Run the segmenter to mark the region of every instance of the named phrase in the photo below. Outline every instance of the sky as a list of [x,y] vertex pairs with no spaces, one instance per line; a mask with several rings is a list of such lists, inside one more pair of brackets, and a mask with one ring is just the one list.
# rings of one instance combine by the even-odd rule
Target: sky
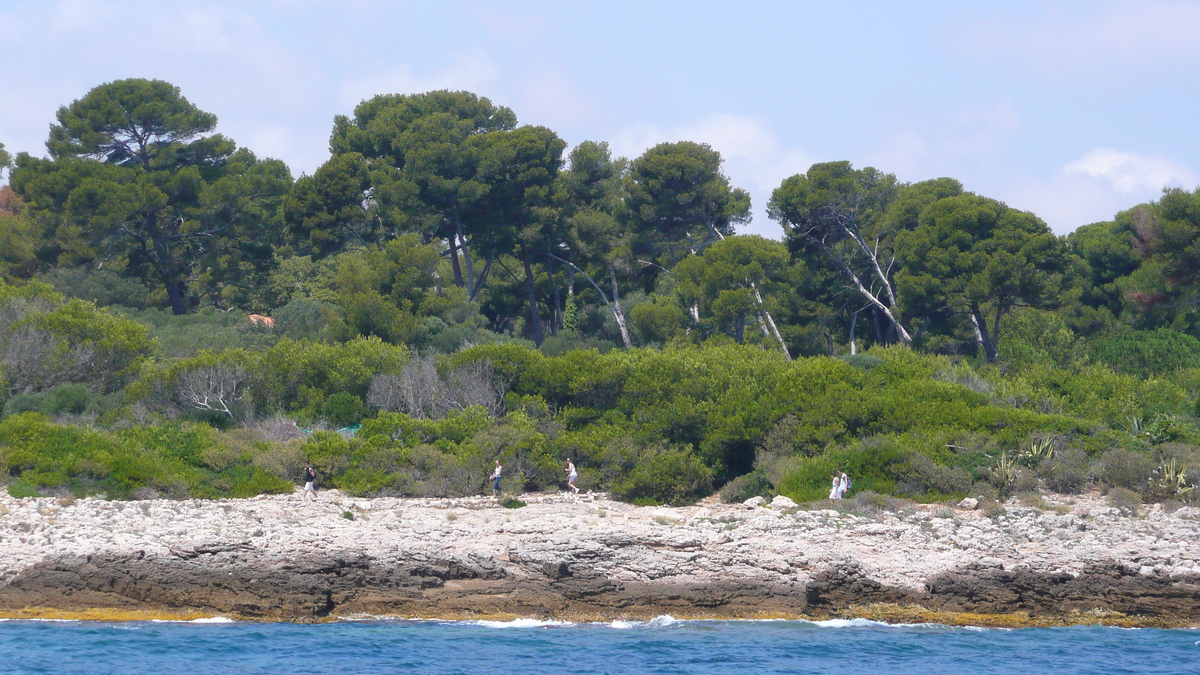
[[770,2],[642,1],[569,2],[221,0],[158,2],[139,0],[0,0],[0,140],[12,154],[23,151],[40,156],[56,111],[107,81],[140,76],[171,81],[195,105],[219,116],[218,130],[259,154],[287,161],[294,174],[311,173],[326,160],[333,117],[377,94],[464,88],[513,109],[521,123],[549,126],[571,145],[587,140],[608,141],[616,154],[633,158],[658,142],[688,140],[708,143],[721,152],[732,184],[751,191],[754,219],[740,231],[779,238],[782,230],[764,214],[771,192],[784,178],[807,170],[814,162],[848,160],[858,167],[873,166],[910,182],[950,175],[969,190],[1035,213],[1061,234],[1158,197],[1165,186],[1195,189],[1200,182],[1200,1],[1164,0],[1061,2],[1049,0]]

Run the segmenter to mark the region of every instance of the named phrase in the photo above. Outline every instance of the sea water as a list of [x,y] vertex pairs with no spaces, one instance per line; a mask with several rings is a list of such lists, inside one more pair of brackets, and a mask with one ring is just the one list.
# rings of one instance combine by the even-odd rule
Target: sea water
[[346,621],[314,625],[222,622],[122,622],[0,621],[0,673],[150,673],[154,675],[246,673],[424,673],[439,674],[522,673],[714,673],[744,675],[763,673],[871,673],[878,675],[914,673],[1200,673],[1200,630],[1170,630],[1087,627],[1005,630],[924,625],[891,626],[863,620],[831,621],[679,621],[663,616],[652,621],[585,624],[534,620],[461,622],[397,620]]

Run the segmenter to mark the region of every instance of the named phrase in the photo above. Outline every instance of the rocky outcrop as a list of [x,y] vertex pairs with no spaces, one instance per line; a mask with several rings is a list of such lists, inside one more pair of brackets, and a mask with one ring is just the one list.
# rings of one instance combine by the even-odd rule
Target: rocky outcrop
[[1088,566],[1079,573],[1045,573],[1026,567],[1009,570],[972,566],[936,575],[927,582],[929,599],[923,604],[942,610],[989,614],[1009,613],[1017,611],[1041,614],[1084,612],[1100,609],[1132,615],[1167,618],[1178,617],[1186,623],[1200,621],[1200,575],[1142,574],[1137,570],[1113,560]]
[[587,620],[651,617],[662,613],[691,617],[831,616],[878,604],[981,615],[1076,616],[1080,613],[1124,614],[1132,624],[1193,625],[1200,623],[1200,514],[1184,508],[1170,515],[1156,510],[1131,519],[1083,497],[1054,511],[1011,506],[1004,515],[914,507],[908,512],[855,515],[833,511],[804,511],[782,504],[754,506],[709,504],[685,509],[641,508],[602,500],[570,501],[557,496],[525,498],[532,504],[517,511],[499,508],[489,500],[349,500],[326,494],[334,500],[303,508],[285,498],[216,502],[116,503],[90,499],[63,505],[50,500],[0,500],[0,613],[94,609],[189,611],[267,619],[312,620],[355,614],[461,618],[476,616],[529,616]]

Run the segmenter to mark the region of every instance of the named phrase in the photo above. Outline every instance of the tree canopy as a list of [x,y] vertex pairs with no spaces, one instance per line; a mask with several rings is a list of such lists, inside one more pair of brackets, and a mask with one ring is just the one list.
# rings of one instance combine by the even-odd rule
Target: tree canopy
[[[287,167],[277,160],[261,160],[219,134],[208,135],[216,125],[216,116],[197,109],[173,86],[157,80],[119,80],[95,88],[83,98],[59,110],[47,144],[51,159],[37,159],[22,153],[12,180],[34,217],[47,229],[51,246],[42,254],[47,264],[116,265],[139,277],[161,283],[167,303],[176,314],[187,313],[191,294],[206,294],[209,301],[220,306],[230,291],[272,261],[272,230],[282,226],[278,205],[292,181]],[[190,284],[193,278],[205,272],[208,289]]]
[[976,495],[998,498],[1033,490],[1127,489],[1149,499],[1190,500],[1200,453],[1200,193],[1179,189],[1058,238],[1038,218],[942,177],[907,184],[881,169],[826,161],[781,180],[766,210],[783,228],[783,241],[738,233],[750,215],[750,196],[727,177],[719,151],[695,141],[663,143],[627,159],[598,139],[569,144],[546,126],[520,125],[514,112],[472,92],[375,95],[333,121],[327,162],[296,180],[279,160],[261,158],[218,133],[217,120],[165,81],[130,79],[102,84],[59,111],[43,157],[19,152],[0,194],[0,481],[16,496],[63,490],[111,495],[242,496],[289,489],[292,467],[306,459],[349,494],[470,495],[496,458],[512,468],[515,489],[554,489],[565,457],[575,458],[585,484],[638,503],[686,503],[719,489],[728,501],[783,493],[801,500],[821,497],[827,472],[844,467],[871,491],[932,501]]

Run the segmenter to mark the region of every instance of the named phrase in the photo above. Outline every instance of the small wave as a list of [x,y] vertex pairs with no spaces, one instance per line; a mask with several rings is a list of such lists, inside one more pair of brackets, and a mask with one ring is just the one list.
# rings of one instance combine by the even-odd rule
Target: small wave
[[361,622],[384,621],[398,622],[411,621],[423,621],[419,619],[410,619],[393,615],[355,614],[337,616],[336,620],[342,622]]
[[598,624],[601,625],[606,625],[611,628],[621,630],[625,630],[639,628],[662,628],[672,626],[680,623],[680,621],[669,615],[661,615],[648,621],[642,621],[614,620],[607,624]]
[[219,616],[214,617],[199,618],[188,621],[188,623],[199,624],[216,624],[235,623],[235,620],[227,617]]
[[802,622],[821,627],[828,628],[865,627],[887,627],[893,625],[883,622],[875,621],[863,618],[856,618],[852,619],[836,619],[809,621]]
[[569,621],[549,620],[542,620],[527,618],[521,618],[508,621],[483,620],[466,622],[470,624],[492,628],[530,628],[570,626],[575,624]]

